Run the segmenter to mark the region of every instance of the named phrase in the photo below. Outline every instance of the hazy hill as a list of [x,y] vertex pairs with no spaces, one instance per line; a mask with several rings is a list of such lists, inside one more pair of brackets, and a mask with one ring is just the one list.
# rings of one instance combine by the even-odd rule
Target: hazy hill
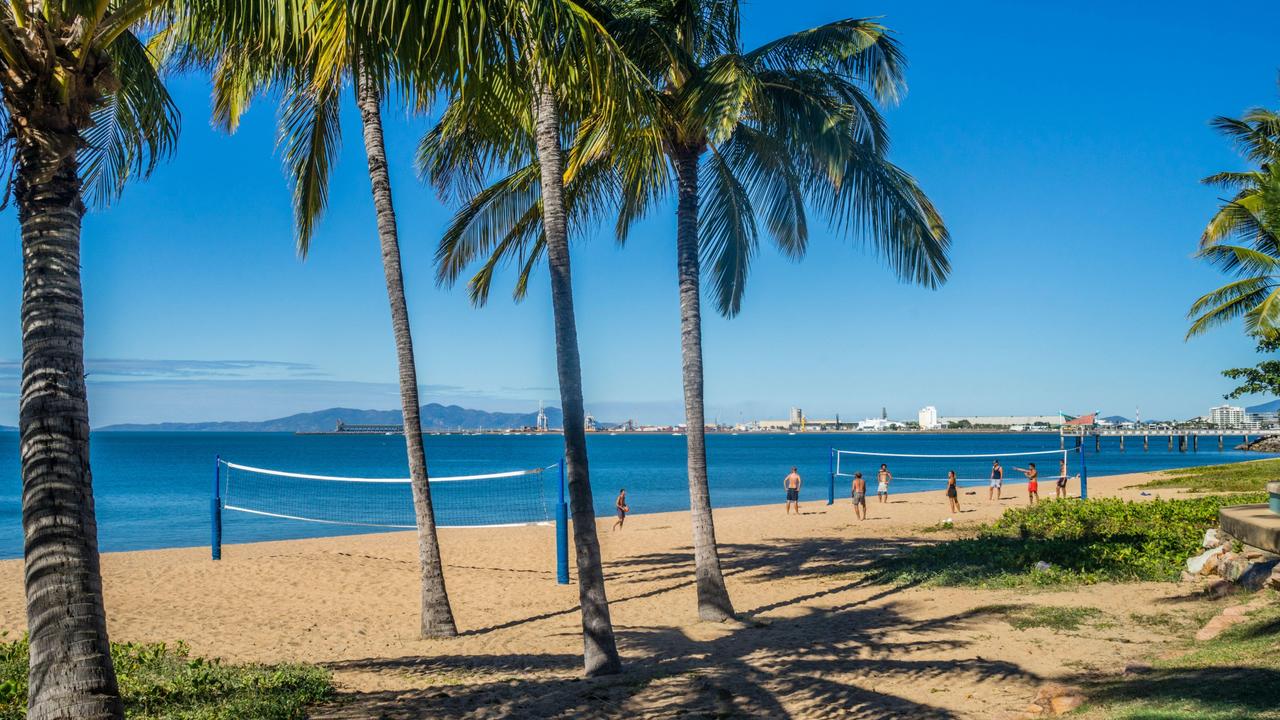
[[[106,431],[209,431],[232,432],[317,432],[332,431],[339,420],[348,424],[398,424],[402,422],[402,413],[398,410],[367,410],[347,408],[330,408],[264,421],[227,421],[186,423],[122,424],[110,425],[95,429]],[[421,408],[423,430],[492,429],[506,429],[535,426],[537,413],[512,413],[490,412],[465,408],[455,405],[443,405],[432,403]],[[558,408],[546,408],[549,427],[561,427],[562,415]]]

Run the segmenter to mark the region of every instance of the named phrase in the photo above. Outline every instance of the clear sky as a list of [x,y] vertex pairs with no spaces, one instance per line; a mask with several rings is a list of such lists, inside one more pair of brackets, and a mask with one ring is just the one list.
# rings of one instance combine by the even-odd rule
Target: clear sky
[[[1256,361],[1251,344],[1235,326],[1184,343],[1185,311],[1193,299],[1222,279],[1190,257],[1219,192],[1197,184],[1208,173],[1244,165],[1207,121],[1257,105],[1277,106],[1279,5],[1255,4],[1246,16],[1225,7],[1177,1],[1140,8],[1114,3],[965,3],[888,0],[861,2],[759,0],[744,5],[744,38],[749,48],[776,35],[848,16],[879,16],[897,32],[909,59],[909,94],[889,115],[894,160],[916,175],[945,216],[954,240],[952,280],[937,292],[900,284],[856,243],[814,228],[807,260],[791,263],[766,246],[753,267],[743,313],[730,322],[708,314],[704,323],[708,416],[725,421],[782,416],[795,404],[812,416],[913,416],[920,405],[935,404],[942,415],[1101,411],[1150,418],[1203,414],[1232,386],[1217,371]],[[396,408],[394,353],[358,121],[349,106],[344,127],[347,143],[333,180],[330,209],[305,263],[294,254],[289,197],[275,149],[275,107],[260,103],[234,138],[210,129],[206,82],[191,76],[170,83],[185,118],[179,153],[147,182],[133,185],[113,208],[85,218],[83,260],[92,419],[94,423],[260,419],[332,406]],[[489,307],[472,310],[462,291],[435,288],[431,256],[451,210],[415,179],[410,154],[429,122],[388,107],[385,117],[423,399],[487,409],[526,410],[557,402],[549,296],[543,270],[522,305],[508,301],[506,276]],[[672,209],[661,208],[619,250],[605,230],[574,245],[574,276],[588,409],[600,419],[666,422],[682,420]],[[0,333],[0,424],[16,421],[20,241],[13,206],[1,214],[0,311],[11,332]]]

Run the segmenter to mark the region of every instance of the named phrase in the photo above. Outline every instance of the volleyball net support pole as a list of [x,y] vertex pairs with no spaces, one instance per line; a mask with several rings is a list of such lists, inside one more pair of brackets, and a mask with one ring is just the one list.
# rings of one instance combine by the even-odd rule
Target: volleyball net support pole
[[566,490],[566,475],[565,460],[562,456],[558,464],[559,473],[558,490],[558,498],[556,506],[556,540],[557,584],[569,585],[568,541],[568,514],[565,496]]
[[835,493],[835,450],[833,447],[829,449],[829,475],[828,498],[827,506],[833,505]]
[[1081,495],[1081,499],[1088,499],[1088,490],[1087,492],[1088,477],[1087,466],[1085,458],[1085,451],[1082,444],[1080,447],[1080,473]]
[[215,472],[211,500],[211,559],[216,561],[221,559],[222,529],[222,512],[220,492],[220,484],[221,465],[220,456],[215,456]]

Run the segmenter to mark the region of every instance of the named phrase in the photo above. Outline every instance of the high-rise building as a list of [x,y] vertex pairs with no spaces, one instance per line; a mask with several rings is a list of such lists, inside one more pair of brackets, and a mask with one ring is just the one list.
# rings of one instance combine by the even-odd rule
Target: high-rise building
[[919,411],[918,416],[919,425],[921,429],[936,429],[940,427],[937,410],[935,406],[926,406]]
[[803,423],[803,412],[801,408],[793,407],[790,410],[790,423],[794,426],[801,426]]
[[1245,421],[1245,412],[1243,408],[1229,405],[1222,405],[1210,408],[1209,419],[1211,423],[1220,427],[1240,427]]

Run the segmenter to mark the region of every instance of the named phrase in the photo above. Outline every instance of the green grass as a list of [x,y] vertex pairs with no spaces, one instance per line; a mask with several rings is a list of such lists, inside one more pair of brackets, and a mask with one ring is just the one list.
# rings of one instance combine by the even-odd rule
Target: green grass
[[1250,620],[1229,630],[1215,640],[1196,644],[1189,653],[1176,658],[1156,661],[1151,672],[1093,684],[1087,691],[1090,701],[1085,713],[1087,717],[1123,720],[1260,720],[1280,718],[1280,604],[1273,603],[1250,615]]
[[1263,491],[1267,482],[1280,480],[1280,459],[1267,459],[1263,460],[1222,465],[1185,468],[1161,472],[1159,478],[1144,484],[1144,487],[1167,487],[1184,488],[1193,492],[1240,492]]
[[1093,624],[1104,616],[1103,612],[1097,608],[1082,606],[1023,605],[1009,604],[982,606],[972,611],[977,614],[1001,616],[1011,627],[1021,630],[1036,628],[1045,628],[1057,631],[1074,631],[1087,624]]
[[[185,645],[112,643],[112,656],[128,718],[140,720],[234,720],[251,718],[255,720],[291,720],[305,718],[305,707],[329,696],[332,690],[327,672],[314,666],[296,665],[238,665],[191,657]],[[20,720],[26,716],[28,649],[26,639],[0,644],[0,720]]]
[[[1088,500],[1056,500],[1008,510],[993,524],[980,526],[968,537],[924,545],[879,562],[869,577],[884,582],[1003,587],[1045,586],[1113,581],[1176,580],[1186,558],[1199,551],[1204,529],[1216,525],[1218,509],[1224,505],[1263,501],[1262,493],[1142,502],[1128,502],[1111,498]],[[1051,564],[1047,571],[1034,568],[1041,561]]]

